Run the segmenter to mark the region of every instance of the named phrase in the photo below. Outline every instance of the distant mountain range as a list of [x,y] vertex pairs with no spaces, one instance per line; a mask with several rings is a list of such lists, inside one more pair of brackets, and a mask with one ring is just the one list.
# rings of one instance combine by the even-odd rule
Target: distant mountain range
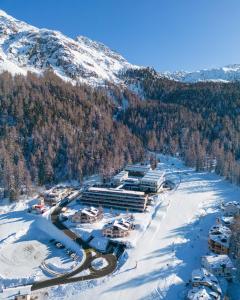
[[162,75],[170,79],[174,80],[188,83],[192,83],[202,81],[221,81],[225,82],[234,81],[240,80],[240,64],[235,64],[219,68],[207,69],[191,72],[187,72],[181,71],[172,73],[168,72],[163,72]]
[[[101,85],[108,81],[116,84],[125,82],[124,73],[129,69],[136,69],[143,68],[131,64],[119,54],[100,43],[91,40],[85,37],[80,36],[75,39],[70,38],[57,31],[45,29],[40,29],[18,20],[8,15],[4,11],[0,10],[0,72],[4,71],[8,71],[14,74],[20,73],[25,75],[29,71],[40,74],[47,70],[52,70],[56,74],[65,80],[75,83],[79,82],[94,85]],[[220,68],[190,72],[176,72],[172,73],[168,72],[156,73],[159,77],[165,77],[172,80],[190,83],[201,81],[222,81],[226,82],[240,80],[240,65],[235,64]]]

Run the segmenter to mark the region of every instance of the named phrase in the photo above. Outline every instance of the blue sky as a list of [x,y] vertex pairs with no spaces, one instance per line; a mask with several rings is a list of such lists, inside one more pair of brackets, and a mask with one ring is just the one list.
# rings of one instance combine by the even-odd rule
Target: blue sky
[[151,66],[159,70],[194,70],[236,63],[240,63],[240,0],[234,0],[0,0],[0,8],[17,18],[36,26],[59,30],[73,38],[78,35],[83,35],[102,42],[111,48],[116,50],[132,63],[147,66]]

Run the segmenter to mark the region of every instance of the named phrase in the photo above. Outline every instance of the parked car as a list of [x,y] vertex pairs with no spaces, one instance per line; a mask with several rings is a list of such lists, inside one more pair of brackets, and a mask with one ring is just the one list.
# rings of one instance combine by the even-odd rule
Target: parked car
[[73,259],[75,259],[76,255],[77,256],[75,252],[74,252],[69,256]]
[[65,247],[62,243],[58,242],[57,243],[56,241],[55,246],[60,249],[64,249]]

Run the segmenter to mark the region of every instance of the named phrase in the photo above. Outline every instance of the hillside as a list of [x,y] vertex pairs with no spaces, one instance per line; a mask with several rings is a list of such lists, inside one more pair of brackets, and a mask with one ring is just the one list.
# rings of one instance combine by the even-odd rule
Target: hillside
[[33,183],[41,185],[71,179],[81,180],[84,175],[99,173],[103,175],[108,175],[123,166],[126,162],[140,160],[144,152],[141,142],[131,133],[127,127],[113,120],[114,109],[113,102],[103,91],[92,89],[86,86],[74,86],[63,81],[52,73],[47,73],[40,78],[30,73],[26,76],[17,76],[13,78],[9,73],[2,73],[0,79],[0,186],[4,186],[8,195],[14,200],[21,191],[26,191]]
[[141,69],[128,72],[128,83],[137,85],[145,99],[149,99],[128,107],[119,117],[123,123],[129,127],[133,133],[141,139],[145,147],[151,150],[174,154],[179,153],[188,164],[195,167],[199,170],[206,169],[212,170],[216,164],[216,172],[224,176],[234,182],[240,183],[240,166],[239,162],[240,156],[240,120],[239,116],[240,96],[240,82],[228,83],[204,82],[192,84],[186,84],[170,80],[156,75],[154,71],[150,69]]
[[[175,75],[157,72],[153,69],[136,67],[127,62],[123,57],[102,44],[81,36],[73,40],[56,31],[36,28],[13,18],[0,10],[0,96],[1,105],[0,110],[0,186],[4,186],[8,195],[14,198],[23,190],[34,183],[39,185],[70,179],[81,180],[83,176],[97,172],[107,175],[120,168],[127,162],[141,159],[146,149],[168,153],[172,155],[178,154],[191,166],[201,169],[214,170],[234,182],[240,183],[240,120],[239,116],[240,98],[240,84],[237,80],[239,65],[229,66],[223,70],[230,76],[226,79],[234,82],[226,83],[219,71],[210,72],[210,76],[200,75],[202,82],[190,83],[188,81],[199,81],[195,75],[193,80],[186,79],[187,73]],[[210,78],[214,72],[214,82]],[[4,73],[4,69],[11,73]]]

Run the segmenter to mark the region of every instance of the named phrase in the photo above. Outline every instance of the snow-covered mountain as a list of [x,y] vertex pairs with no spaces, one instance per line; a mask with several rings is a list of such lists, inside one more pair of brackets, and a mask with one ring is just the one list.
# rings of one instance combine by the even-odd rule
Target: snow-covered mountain
[[[119,54],[111,50],[101,43],[93,41],[85,37],[80,36],[75,39],[70,38],[57,31],[45,29],[40,29],[18,20],[10,16],[0,9],[0,72],[4,71],[8,71],[14,74],[25,74],[29,71],[40,74],[49,69],[65,80],[69,80],[74,83],[81,82],[93,85],[100,85],[107,81],[118,84],[119,83],[125,83],[124,72],[129,69],[138,69],[139,67],[131,64],[127,61]],[[209,69],[192,72],[186,72],[182,71],[173,73],[167,72],[156,73],[156,77],[166,77],[173,80],[190,83],[190,82],[207,81],[231,81],[240,80],[240,65],[235,64],[221,68]]]
[[105,81],[110,81],[118,84],[120,80],[118,75],[128,68],[136,68],[126,61],[122,56],[106,47],[102,44],[91,40],[85,37],[79,36],[75,40],[68,37],[57,31],[37,28],[15,19],[0,9],[0,72],[6,70],[14,74],[18,73],[25,74],[29,71],[40,74],[45,70],[50,69],[65,80],[70,80],[73,82],[82,82],[90,84],[101,84]]
[[239,81],[240,79],[240,64],[236,64],[232,65],[229,65],[221,68],[207,69],[199,70],[201,71],[187,72],[181,71],[172,73],[168,72],[163,72],[162,75],[170,79],[174,80],[188,83],[192,83],[202,81],[224,81],[222,82]]

